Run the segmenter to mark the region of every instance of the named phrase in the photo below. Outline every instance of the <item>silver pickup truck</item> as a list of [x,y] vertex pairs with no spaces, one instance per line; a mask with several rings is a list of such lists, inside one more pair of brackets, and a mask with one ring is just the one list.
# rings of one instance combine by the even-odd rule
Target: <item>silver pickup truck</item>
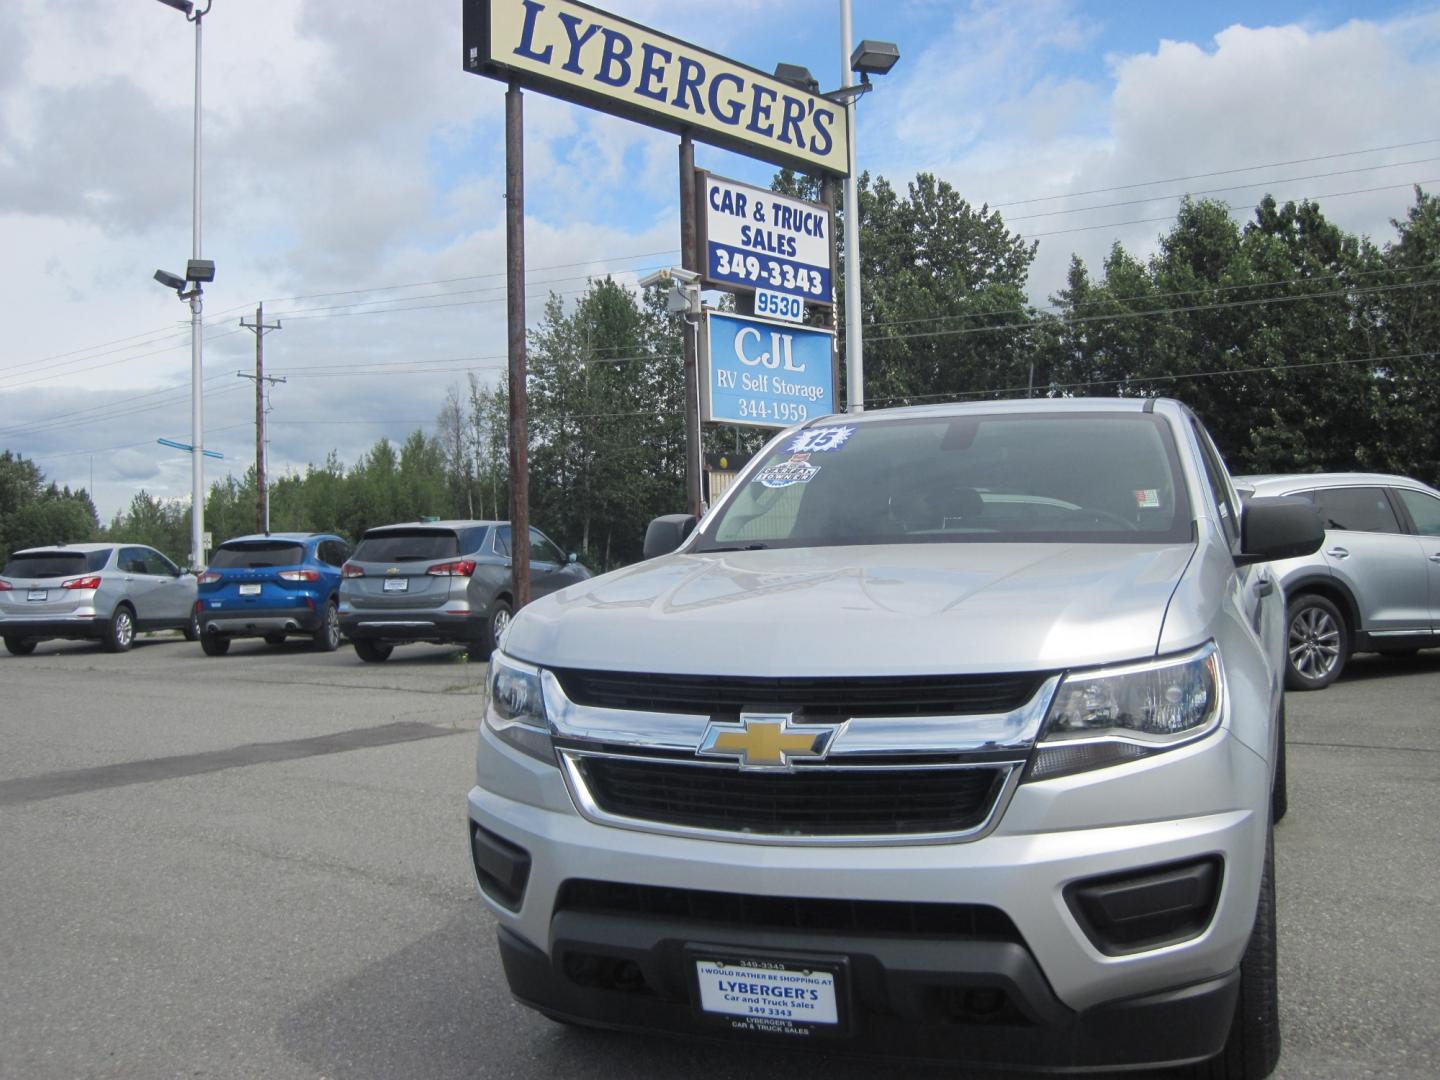
[[651,523],[644,562],[563,590],[518,612],[493,658],[469,816],[476,885],[497,919],[500,954],[514,996],[554,1019],[599,1027],[647,1029],[1006,1067],[1087,1070],[1201,1064],[1207,1077],[1265,1077],[1279,1058],[1272,826],[1285,810],[1283,679],[1285,606],[1267,561],[1315,551],[1323,531],[1306,501],[1253,499],[1243,510],[1212,441],[1191,412],[1173,400],[995,401],[825,417],[777,436],[702,521],[676,516]]

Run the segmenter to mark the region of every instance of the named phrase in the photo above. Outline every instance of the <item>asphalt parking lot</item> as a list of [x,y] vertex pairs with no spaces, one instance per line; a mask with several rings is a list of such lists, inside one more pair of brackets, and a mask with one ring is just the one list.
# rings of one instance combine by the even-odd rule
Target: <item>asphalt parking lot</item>
[[[413,646],[382,665],[362,665],[347,646],[333,654],[240,641],[226,658],[206,658],[195,645],[167,636],[116,656],[81,643],[44,643],[32,658],[0,658],[0,1077],[137,1077],[396,1078],[688,1076],[692,1078],[954,1076],[951,1071],[564,1029],[511,1003],[494,949],[492,923],[474,894],[465,840],[464,796],[471,782],[483,665],[463,663],[457,651]],[[1399,661],[1364,656],[1327,692],[1289,697],[1290,816],[1277,830],[1284,1052],[1277,1076],[1295,1078],[1435,1077],[1440,1069],[1440,783],[1440,650]]]

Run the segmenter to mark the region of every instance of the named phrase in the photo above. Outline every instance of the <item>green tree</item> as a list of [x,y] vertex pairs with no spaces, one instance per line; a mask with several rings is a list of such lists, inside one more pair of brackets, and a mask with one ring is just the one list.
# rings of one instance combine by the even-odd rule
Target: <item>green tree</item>
[[68,488],[46,483],[43,472],[31,461],[9,451],[0,453],[0,556],[7,557],[13,551],[44,544],[85,542],[95,539],[99,532],[98,519],[88,491],[73,492]]

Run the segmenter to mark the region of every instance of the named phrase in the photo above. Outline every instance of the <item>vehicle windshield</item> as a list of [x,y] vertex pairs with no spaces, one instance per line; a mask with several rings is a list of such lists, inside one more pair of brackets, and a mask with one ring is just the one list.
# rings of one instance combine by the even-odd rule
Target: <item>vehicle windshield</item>
[[250,541],[225,543],[213,552],[209,564],[210,569],[259,568],[294,566],[304,562],[304,544],[290,541]]
[[1191,539],[1191,519],[1182,476],[1168,424],[1152,414],[1088,412],[915,417],[850,424],[831,420],[788,436],[746,474],[741,488],[706,524],[696,550],[939,542],[1081,542],[1176,543]]
[[0,576],[23,578],[38,578],[61,577],[101,570],[105,565],[111,552],[107,549],[89,552],[67,551],[51,551],[20,553],[14,554],[0,571]]
[[[373,531],[364,535],[351,556],[353,562],[394,562],[430,560],[455,556],[471,550],[478,546],[462,549],[459,535],[453,529],[411,529]],[[485,530],[478,530],[482,539]]]

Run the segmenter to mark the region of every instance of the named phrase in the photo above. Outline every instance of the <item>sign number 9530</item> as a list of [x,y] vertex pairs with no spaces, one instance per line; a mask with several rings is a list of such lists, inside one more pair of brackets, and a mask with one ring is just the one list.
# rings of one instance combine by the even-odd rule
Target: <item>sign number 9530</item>
[[761,289],[757,289],[754,296],[756,314],[794,322],[802,322],[804,317],[804,302],[802,298],[784,293]]

